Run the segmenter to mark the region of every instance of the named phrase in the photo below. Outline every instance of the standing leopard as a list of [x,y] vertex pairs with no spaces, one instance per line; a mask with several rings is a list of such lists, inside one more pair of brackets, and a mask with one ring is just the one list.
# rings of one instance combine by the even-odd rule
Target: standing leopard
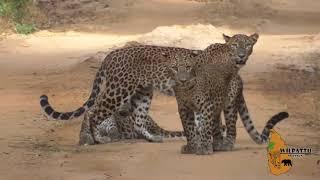
[[[96,74],[91,93],[88,99],[81,107],[74,111],[64,113],[55,111],[49,103],[46,95],[40,96],[40,104],[43,111],[50,119],[63,120],[69,120],[73,118],[78,117],[85,113],[80,133],[80,144],[87,144],[106,143],[110,140],[104,141],[104,138],[94,137],[94,134],[99,135],[98,126],[101,130],[101,123],[111,117],[122,106],[130,101],[137,91],[148,91],[142,96],[138,96],[140,99],[132,102],[137,105],[133,109],[130,119],[133,120],[134,128],[135,132],[150,141],[161,141],[160,137],[151,133],[146,127],[148,122],[152,120],[148,113],[152,97],[152,91],[148,92],[149,87],[169,95],[175,95],[172,88],[173,82],[169,76],[166,66],[168,59],[164,58],[162,53],[172,54],[178,52],[187,57],[191,57],[195,56],[201,52],[200,50],[193,50],[182,48],[145,45],[136,45],[115,50],[109,53],[105,58]],[[252,47],[248,48],[245,45],[252,41],[253,37],[240,34],[230,37],[234,43],[238,44],[239,54],[243,59],[247,58],[252,52]],[[121,128],[120,123],[115,123]]]
[[[99,135],[101,127],[101,123],[112,116],[122,106],[132,100],[132,97],[139,91],[143,92],[137,99],[133,99],[134,108],[131,117],[133,121],[135,133],[152,142],[161,142],[161,135],[155,135],[148,131],[148,125],[152,119],[148,115],[148,113],[154,89],[169,95],[173,95],[171,80],[168,78],[167,71],[165,67],[165,60],[160,52],[172,53],[178,51],[188,56],[192,55],[196,50],[192,50],[181,48],[144,45],[136,45],[115,50],[109,53],[105,58],[96,74],[91,93],[88,100],[81,107],[74,111],[70,112],[58,112],[54,110],[50,104],[46,95],[40,96],[40,105],[45,114],[49,119],[62,120],[69,120],[80,116],[84,113],[86,113],[81,127],[79,144],[93,144],[110,142],[110,138],[103,138],[104,135]],[[176,136],[177,132],[173,131],[171,136]],[[158,128],[157,132],[165,132]],[[118,127],[123,128],[120,124],[116,123]],[[150,92],[149,87],[153,87]]]
[[[237,74],[238,70],[235,63],[228,54],[224,50],[221,57],[221,49],[220,44],[216,44],[209,47],[202,53],[193,61],[190,59],[181,57],[182,61],[179,61],[179,57],[174,56],[171,68],[171,77],[175,80],[176,84],[174,87],[178,106],[178,110],[187,139],[187,145],[182,148],[182,153],[209,154],[213,153],[213,144],[222,140],[220,131],[221,127],[220,114],[223,109],[228,89],[228,85],[232,78]],[[208,59],[213,61],[201,63],[206,57],[201,54],[208,53],[208,52],[212,53]],[[219,62],[223,59],[230,60],[230,63]]]
[[[248,110],[243,95],[243,85],[240,77],[237,71],[246,63],[247,59],[242,59],[238,50],[240,45],[230,42],[229,36],[225,36],[227,44],[216,44],[212,45],[207,48],[195,58],[190,58],[178,53],[170,56],[169,59],[172,61],[167,65],[170,70],[170,76],[177,84],[173,87],[177,98],[178,108],[183,127],[187,138],[187,145],[182,146],[181,153],[211,154],[215,150],[231,150],[234,144],[236,135],[236,127],[237,113],[238,111],[247,131],[255,142],[260,144],[266,142],[271,129],[280,121],[288,117],[288,113],[284,112],[278,113],[269,120],[261,134],[255,129],[249,115]],[[222,139],[220,130],[221,126],[220,114],[223,109],[225,115],[227,128],[227,137]],[[252,41],[251,45],[246,45],[252,47],[255,41]]]

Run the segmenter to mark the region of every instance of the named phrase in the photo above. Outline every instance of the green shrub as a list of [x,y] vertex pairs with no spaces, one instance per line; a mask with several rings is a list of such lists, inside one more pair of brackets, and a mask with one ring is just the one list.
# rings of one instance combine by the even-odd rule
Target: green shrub
[[10,10],[11,12],[10,7],[9,3],[2,2],[2,0],[0,2],[0,16],[5,16],[5,17],[9,16],[9,15]]
[[29,0],[0,0],[0,17],[6,18],[14,24],[15,24],[15,29],[17,33],[28,34],[34,32],[36,29],[33,23],[28,22],[28,19],[30,19],[30,15],[28,9],[28,5],[32,2]]
[[35,32],[37,30],[35,26],[32,24],[16,24],[15,27],[16,32],[20,34],[29,34]]

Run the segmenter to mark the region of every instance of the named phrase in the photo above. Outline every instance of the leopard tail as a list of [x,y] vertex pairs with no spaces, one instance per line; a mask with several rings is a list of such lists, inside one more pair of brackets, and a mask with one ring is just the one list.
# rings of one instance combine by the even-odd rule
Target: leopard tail
[[184,132],[185,131],[172,131],[166,130],[160,127],[158,128],[160,128],[159,131],[161,136],[165,138],[176,138],[185,137]]
[[148,121],[151,123],[150,132],[156,135],[159,135],[163,137],[164,138],[176,138],[185,137],[184,131],[172,131],[166,130],[162,128],[155,122],[152,119]]
[[97,73],[94,81],[91,93],[88,99],[82,106],[75,110],[70,112],[59,112],[53,109],[48,100],[48,96],[46,95],[41,95],[40,98],[40,105],[43,112],[47,117],[48,119],[57,120],[71,120],[71,119],[79,117],[93,105],[97,96],[101,90],[103,86],[103,79],[102,79],[105,75],[105,71],[101,69],[97,72]]
[[281,112],[271,117],[267,122],[261,134],[260,134],[254,126],[247,107],[246,104],[244,97],[241,95],[238,100],[239,100],[239,105],[238,109],[240,116],[245,128],[252,139],[258,144],[264,144],[268,142],[270,131],[276,124],[285,119],[289,117],[289,114],[286,112]]

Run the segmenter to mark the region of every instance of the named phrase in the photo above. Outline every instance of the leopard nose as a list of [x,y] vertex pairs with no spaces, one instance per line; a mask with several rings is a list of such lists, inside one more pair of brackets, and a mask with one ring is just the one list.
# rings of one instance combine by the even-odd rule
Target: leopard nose
[[182,84],[183,83],[187,81],[187,78],[185,77],[180,77],[179,80]]
[[179,80],[181,81],[180,82],[184,83],[185,82],[188,80],[184,78]]
[[242,60],[245,56],[244,54],[240,54],[239,56]]

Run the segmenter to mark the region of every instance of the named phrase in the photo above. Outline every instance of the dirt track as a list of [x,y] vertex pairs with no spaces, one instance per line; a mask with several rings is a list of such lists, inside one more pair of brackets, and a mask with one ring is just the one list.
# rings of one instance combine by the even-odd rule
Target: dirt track
[[[298,4],[297,0],[291,3],[281,0],[282,6],[277,6],[279,13],[262,18],[264,24],[260,25],[256,19],[252,20],[257,25],[248,28],[232,19],[219,27],[203,24],[195,25],[191,24],[207,22],[203,16],[207,15],[205,11],[198,12],[204,5],[193,1],[189,2],[178,0],[173,2],[167,1],[152,1],[157,4],[138,2],[130,5],[130,11],[121,12],[121,19],[103,27],[96,27],[100,33],[88,33],[89,29],[77,24],[72,25],[74,29],[84,28],[86,32],[54,32],[43,31],[27,37],[12,35],[0,42],[0,159],[0,179],[82,179],[86,180],[121,179],[232,179],[236,177],[242,179],[274,179],[269,173],[267,165],[266,146],[256,145],[247,134],[239,120],[236,147],[233,152],[220,152],[210,156],[181,155],[179,152],[184,140],[168,140],[159,144],[142,141],[130,141],[110,144],[81,147],[77,145],[79,129],[82,118],[66,122],[46,121],[41,114],[38,99],[40,94],[47,94],[55,108],[62,111],[73,110],[83,103],[88,96],[96,69],[104,54],[111,49],[122,45],[128,41],[135,40],[145,43],[176,46],[201,49],[210,43],[222,41],[221,33],[252,32],[259,29],[261,36],[247,65],[240,71],[245,83],[245,96],[256,127],[261,131],[266,120],[279,111],[288,111],[291,117],[278,125],[276,129],[283,137],[288,145],[298,147],[312,147],[315,154],[294,160],[294,165],[288,174],[281,176],[282,179],[318,179],[320,175],[319,155],[320,145],[320,49],[320,24],[307,21],[319,17],[318,2],[309,0],[308,3]],[[151,116],[165,129],[182,129],[178,116],[175,98],[156,94],[152,103]],[[289,18],[290,13],[295,14],[300,13],[305,15]],[[54,30],[72,27],[64,25]],[[157,9],[154,13],[150,10],[151,6]],[[94,23],[85,26],[94,28]],[[184,17],[186,11],[192,13]],[[222,23],[216,19],[212,20],[216,23]],[[135,23],[144,25],[143,27],[134,25]],[[118,36],[113,33],[119,30]],[[171,14],[174,18],[167,17]],[[144,13],[149,15],[144,17]]]

